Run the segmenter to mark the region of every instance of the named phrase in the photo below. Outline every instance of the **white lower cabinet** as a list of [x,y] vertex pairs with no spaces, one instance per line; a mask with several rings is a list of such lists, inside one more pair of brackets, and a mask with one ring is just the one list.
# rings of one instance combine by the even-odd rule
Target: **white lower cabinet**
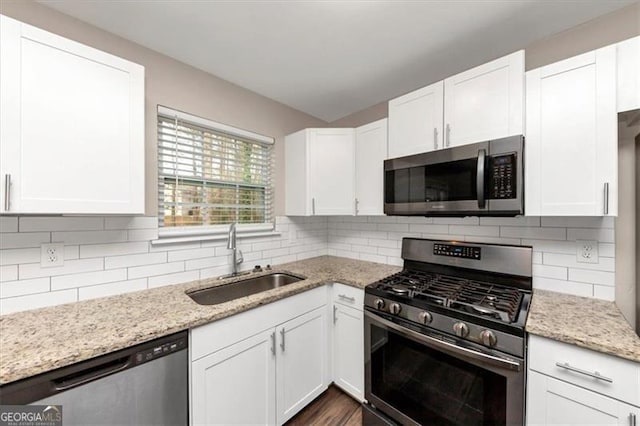
[[274,330],[268,330],[195,361],[191,367],[191,381],[192,424],[204,425],[225,424],[276,424],[276,369],[275,356],[272,351]]
[[529,364],[528,368],[526,416],[528,426],[549,425],[615,425],[636,426],[640,416],[640,364],[620,358],[536,336],[529,336]]
[[359,401],[364,401],[364,343],[363,310],[345,306],[336,302],[333,307],[333,357],[334,383],[343,390]]
[[529,394],[527,406],[527,422],[528,426],[547,425],[606,425],[635,426],[640,417],[640,408],[636,407],[545,375],[530,370],[528,380],[528,388]]
[[326,389],[329,383],[328,376],[329,347],[327,333],[327,287],[324,286],[196,328],[191,330],[190,353],[190,395],[191,425],[243,424],[283,424]]

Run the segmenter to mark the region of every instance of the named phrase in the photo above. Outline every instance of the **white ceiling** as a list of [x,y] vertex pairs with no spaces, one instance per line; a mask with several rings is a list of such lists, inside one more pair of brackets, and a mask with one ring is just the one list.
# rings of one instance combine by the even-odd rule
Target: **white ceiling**
[[329,122],[526,46],[532,42],[630,4],[636,0],[568,0],[384,1],[245,1],[53,0],[40,0],[41,3],[314,116]]

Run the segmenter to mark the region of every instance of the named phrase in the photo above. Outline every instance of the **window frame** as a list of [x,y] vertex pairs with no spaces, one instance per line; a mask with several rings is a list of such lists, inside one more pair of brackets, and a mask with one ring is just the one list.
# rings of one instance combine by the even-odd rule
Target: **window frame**
[[266,212],[269,221],[263,223],[237,224],[238,237],[255,237],[277,235],[275,231],[275,217],[273,213],[274,177],[274,152],[275,138],[267,136],[214,121],[160,105],[158,104],[156,118],[156,145],[157,154],[156,158],[157,174],[156,191],[158,195],[157,203],[158,215],[158,239],[153,244],[166,244],[190,241],[219,240],[226,238],[230,224],[210,225],[174,226],[166,227],[161,225],[161,220],[163,213],[163,204],[160,197],[164,177],[160,172],[159,146],[160,142],[158,131],[161,116],[165,118],[173,117],[182,122],[209,129],[213,131],[250,140],[267,145],[271,145],[270,149],[268,187],[271,199],[265,202]]

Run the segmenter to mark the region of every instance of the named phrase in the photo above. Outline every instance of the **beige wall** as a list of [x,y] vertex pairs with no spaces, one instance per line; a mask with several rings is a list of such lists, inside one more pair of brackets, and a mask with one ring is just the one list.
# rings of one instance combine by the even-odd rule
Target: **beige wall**
[[[618,42],[635,36],[640,35],[640,1],[619,10],[565,31],[536,42],[525,48],[526,71],[545,65],[582,53]],[[387,111],[387,102],[383,102],[330,123],[331,127],[356,127],[388,116]]]
[[127,59],[145,66],[146,86],[146,215],[157,215],[157,191],[156,106],[162,105],[276,138],[275,209],[276,214],[284,214],[284,157],[283,140],[285,135],[306,127],[326,126],[325,122],[163,55],[43,6],[30,0],[1,0],[0,13],[82,43]]

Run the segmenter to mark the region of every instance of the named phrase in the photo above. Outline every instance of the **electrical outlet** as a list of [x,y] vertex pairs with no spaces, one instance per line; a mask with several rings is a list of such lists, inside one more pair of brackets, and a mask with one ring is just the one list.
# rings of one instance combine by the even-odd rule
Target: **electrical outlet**
[[41,244],[41,267],[58,267],[64,265],[64,244],[60,243],[51,243],[47,244]]
[[599,263],[598,248],[598,242],[589,240],[576,240],[577,262],[582,263]]

